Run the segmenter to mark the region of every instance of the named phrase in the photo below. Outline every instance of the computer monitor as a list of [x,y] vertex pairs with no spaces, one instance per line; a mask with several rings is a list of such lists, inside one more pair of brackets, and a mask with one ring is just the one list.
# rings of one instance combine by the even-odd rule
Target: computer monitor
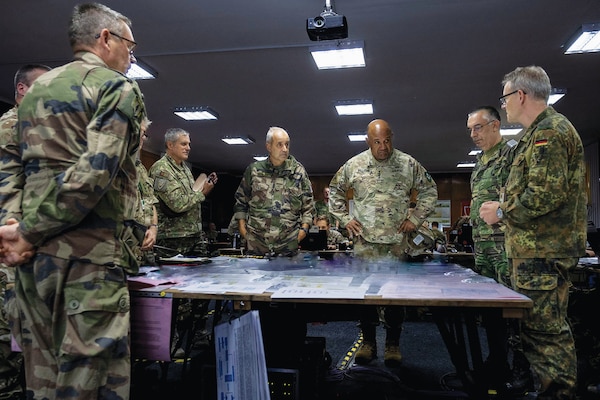
[[299,244],[300,250],[314,251],[323,250],[327,248],[327,230],[320,230],[318,231],[309,231],[306,236]]
[[600,255],[600,232],[588,230],[587,235],[587,240],[590,245],[595,253],[597,254],[595,255]]

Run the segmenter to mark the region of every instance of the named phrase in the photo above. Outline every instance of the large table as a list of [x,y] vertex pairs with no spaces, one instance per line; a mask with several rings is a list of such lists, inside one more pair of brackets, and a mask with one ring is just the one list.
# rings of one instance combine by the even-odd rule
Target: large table
[[482,351],[478,329],[481,313],[494,313],[504,318],[521,318],[526,310],[533,306],[529,298],[457,264],[450,263],[443,257],[411,262],[384,260],[366,262],[355,259],[349,254],[340,253],[329,259],[322,259],[315,253],[300,253],[297,257],[266,259],[247,257],[219,257],[177,265],[163,265],[156,271],[147,273],[144,279],[156,281],[157,285],[137,290],[148,293],[166,293],[178,299],[203,299],[229,301],[239,310],[251,310],[256,304],[273,303],[317,304],[323,309],[356,305],[391,306],[389,305],[428,307],[432,314],[448,350],[455,368],[467,391],[471,392],[474,398],[483,394],[472,372],[482,367]]

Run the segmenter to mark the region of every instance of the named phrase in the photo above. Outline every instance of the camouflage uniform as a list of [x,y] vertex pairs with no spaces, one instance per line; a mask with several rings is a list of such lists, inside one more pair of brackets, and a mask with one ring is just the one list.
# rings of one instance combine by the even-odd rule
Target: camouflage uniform
[[569,272],[578,262],[579,257],[585,253],[586,231],[586,197],[584,152],[581,140],[576,130],[567,119],[549,106],[528,127],[516,148],[506,187],[507,200],[501,205],[507,227],[506,236],[506,249],[512,271],[514,289],[532,299],[534,305],[522,321],[522,339],[525,353],[540,381],[542,390],[551,390],[564,398],[570,398],[575,392],[577,365],[575,346],[567,315],[570,280]]
[[323,215],[327,216],[328,220],[332,227],[337,229],[336,226],[336,220],[332,213],[330,212],[328,203],[323,199],[315,201],[315,212],[314,217],[317,218]]
[[[12,217],[21,220],[21,203],[22,171],[16,126],[17,122],[17,105],[9,110],[0,117],[0,225],[5,224],[7,219]],[[20,370],[22,363],[22,356],[20,352],[12,352],[9,324],[6,313],[8,312],[7,308],[14,306],[14,301],[6,302],[5,295],[8,286],[14,285],[14,268],[5,265],[0,262],[0,399],[16,391],[20,392],[19,383]],[[8,297],[14,300],[14,296],[9,294]]]
[[247,234],[246,241],[249,252],[264,254],[272,253],[279,254],[292,254],[298,252],[298,233],[302,224],[312,225],[313,221],[314,204],[312,188],[308,175],[302,164],[290,155],[281,166],[275,167],[269,159],[254,162],[247,167],[235,195],[234,216],[236,220],[242,219],[246,220]]
[[476,164],[472,172],[470,181],[471,193],[471,218],[473,239],[475,246],[475,268],[477,272],[485,276],[490,277],[510,287],[510,280],[508,268],[508,262],[504,246],[504,231],[505,227],[501,224],[488,225],[479,215],[479,210],[484,201],[498,201],[500,197],[500,191],[506,182],[510,167],[512,146],[508,145],[504,137],[500,142],[485,152],[478,155]]
[[329,229],[327,233],[327,244],[330,245],[337,245],[341,243],[344,243],[346,239],[345,238],[341,233],[335,230]]
[[75,54],[75,61],[48,72],[37,79],[20,105],[18,128],[22,143],[22,161],[26,177],[22,203],[23,216],[19,228],[24,238],[36,248],[37,253],[31,261],[17,267],[15,288],[19,315],[11,315],[12,331],[24,353],[28,398],[97,398],[102,393],[111,393],[116,398],[129,398],[130,373],[129,320],[130,305],[126,272],[137,272],[138,264],[132,249],[139,244],[131,230],[137,206],[137,184],[135,161],[140,142],[140,125],[145,112],[142,95],[137,84],[106,65],[97,55],[81,50]]
[[[517,143],[513,139],[509,142],[504,138],[491,148],[477,156],[477,162],[472,172],[470,181],[472,198],[470,215],[475,252],[475,271],[506,286],[511,287],[509,264],[505,249],[505,225],[500,223],[489,226],[480,216],[479,211],[482,204],[487,201],[499,201],[502,189],[508,178],[514,147]],[[523,353],[520,335],[520,321],[512,319],[507,322],[494,310],[487,310],[482,314],[490,353],[486,362],[486,368],[483,372],[486,378],[493,386],[513,381],[519,377],[526,376],[530,378],[529,365]],[[513,376],[511,376],[510,367],[507,360],[508,352],[507,343],[509,343],[513,354]]]
[[[194,178],[190,169],[184,161],[180,166],[169,155],[165,155],[151,166],[149,174],[153,181],[154,190],[159,202],[157,209],[159,225],[158,230],[157,245],[173,249],[182,254],[190,253],[194,250],[202,250],[199,246],[203,238],[201,210],[201,203],[206,199],[201,190],[193,191]],[[176,254],[168,254],[172,256]]]
[[[354,239],[354,257],[370,260],[390,257],[404,259],[411,250],[408,240],[411,236],[414,240],[414,235],[406,235],[398,230],[404,220],[408,219],[417,227],[421,227],[423,222],[434,210],[437,199],[437,188],[436,184],[424,167],[411,156],[394,148],[389,158],[384,161],[377,161],[369,149],[351,158],[338,170],[330,183],[330,211],[340,221],[340,225],[344,227],[354,218],[362,224],[362,235]],[[398,306],[379,310],[380,314],[384,311],[386,328],[394,330],[393,336],[398,335],[404,318],[403,308]],[[379,318],[373,307],[361,307],[360,326],[364,332],[379,324]],[[354,202],[353,215],[349,215],[346,205],[346,194],[351,187],[354,193]],[[411,214],[408,209],[411,190],[417,190],[417,205]]]
[[[136,170],[138,175],[139,203],[139,207],[136,214],[136,221],[144,227],[149,227],[153,224],[154,210],[153,206],[158,207],[158,200],[154,193],[153,184],[153,180],[149,177],[148,172],[142,162],[138,159],[136,162]],[[155,265],[156,262],[154,254],[152,250],[143,251],[137,247],[136,253],[141,264],[150,265]]]

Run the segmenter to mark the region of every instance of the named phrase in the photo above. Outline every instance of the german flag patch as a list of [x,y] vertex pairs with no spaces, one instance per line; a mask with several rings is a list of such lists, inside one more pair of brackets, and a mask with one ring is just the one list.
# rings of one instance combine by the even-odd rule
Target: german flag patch
[[534,146],[538,147],[539,146],[544,146],[548,144],[548,140],[546,139],[540,139],[535,141]]

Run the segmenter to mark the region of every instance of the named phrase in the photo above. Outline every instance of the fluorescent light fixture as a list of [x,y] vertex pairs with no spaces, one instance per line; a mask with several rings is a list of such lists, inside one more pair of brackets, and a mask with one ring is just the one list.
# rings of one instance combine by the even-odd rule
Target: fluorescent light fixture
[[345,100],[343,101],[336,101],[334,105],[339,116],[340,115],[360,115],[373,114],[373,105],[371,100]]
[[250,137],[244,137],[239,136],[235,137],[225,137],[221,140],[230,145],[245,145],[254,143],[254,139]]
[[269,157],[267,156],[257,156],[259,155],[253,157],[253,159],[257,161],[263,161],[267,159]]
[[367,135],[363,132],[352,132],[348,133],[348,139],[352,142],[364,142],[367,137]]
[[340,40],[336,44],[316,46],[309,47],[311,54],[319,70],[320,69],[337,69],[342,68],[365,67],[366,65],[364,54],[364,41],[358,41]]
[[568,90],[564,89],[552,88],[548,101],[549,106],[550,105],[554,104],[560,100],[560,99],[566,95],[567,91]]
[[476,164],[473,162],[464,162],[457,164],[456,168],[473,168]]
[[474,149],[472,150],[467,154],[470,156],[475,156],[481,153],[483,151],[479,149]]
[[132,64],[126,74],[127,77],[134,80],[138,80],[155,79],[155,73],[151,71],[148,67],[143,66],[137,62]]
[[213,110],[209,107],[203,106],[195,106],[191,107],[178,107],[174,109],[174,114],[188,121],[193,120],[216,120],[219,116],[217,112]]
[[503,136],[510,136],[519,134],[522,130],[522,128],[520,127],[501,127],[500,130],[500,134]]
[[576,54],[596,52],[600,52],[600,23],[595,23],[591,24],[585,24],[580,27],[575,34],[567,43],[564,47],[567,49],[563,54]]

